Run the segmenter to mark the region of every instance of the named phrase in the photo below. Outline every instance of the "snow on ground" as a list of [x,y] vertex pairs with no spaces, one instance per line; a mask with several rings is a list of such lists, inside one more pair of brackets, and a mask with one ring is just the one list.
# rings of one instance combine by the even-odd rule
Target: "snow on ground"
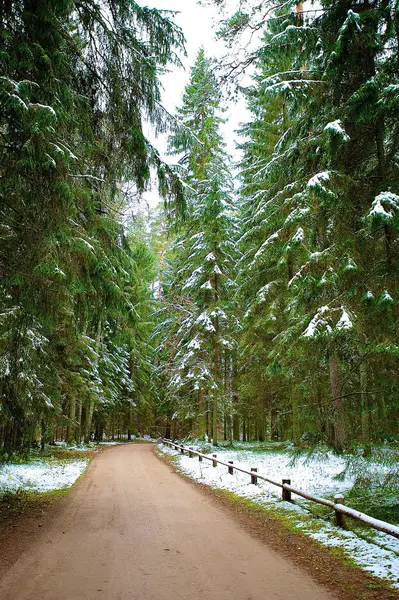
[[70,487],[85,470],[88,464],[89,460],[78,460],[60,464],[54,464],[43,461],[35,461],[34,463],[21,465],[11,464],[7,464],[0,467],[0,494],[9,491],[13,492],[20,490],[43,492]]
[[[319,519],[312,519],[308,510],[309,504],[293,496],[295,504],[281,501],[281,488],[258,480],[258,485],[251,484],[249,476],[235,470],[233,475],[228,474],[227,467],[220,465],[213,467],[211,461],[204,459],[201,463],[196,455],[192,459],[160,443],[158,447],[160,451],[176,458],[179,470],[197,481],[215,488],[225,489],[263,505],[289,511],[290,518],[295,519],[295,527],[319,542],[330,547],[339,547],[363,569],[378,577],[389,580],[395,587],[399,588],[399,540],[383,533],[372,530],[366,532],[362,528],[361,537],[354,532],[341,529]],[[290,464],[292,458],[283,452],[256,452],[239,449],[235,451],[217,448],[212,450],[224,463],[233,460],[236,465],[248,470],[252,467],[258,467],[258,473],[278,482],[284,478],[291,479],[291,486],[320,497],[333,496],[338,493],[343,493],[352,487],[356,477],[354,473],[348,472],[336,479],[344,470],[346,463],[343,459],[332,454],[325,454],[317,460],[299,458],[294,464]],[[389,468],[376,463],[368,463],[367,467],[374,476],[378,473],[382,478]]]

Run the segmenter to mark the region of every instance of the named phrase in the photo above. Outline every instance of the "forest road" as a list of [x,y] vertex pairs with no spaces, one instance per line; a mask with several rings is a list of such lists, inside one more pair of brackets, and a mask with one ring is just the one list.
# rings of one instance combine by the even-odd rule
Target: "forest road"
[[74,488],[48,530],[22,554],[0,583],[0,599],[5,600],[300,600],[334,600],[332,595],[312,581],[309,576],[246,532],[212,499],[181,478],[154,455],[152,444],[132,445],[114,447],[95,458],[83,480]]

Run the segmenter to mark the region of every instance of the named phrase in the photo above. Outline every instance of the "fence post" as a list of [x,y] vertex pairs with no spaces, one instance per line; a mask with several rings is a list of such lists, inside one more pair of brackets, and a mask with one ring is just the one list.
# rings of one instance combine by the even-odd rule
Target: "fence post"
[[228,461],[228,472],[229,474],[233,474],[233,461]]
[[202,455],[201,454],[200,452],[198,455],[199,462],[200,460],[200,463],[203,459]]
[[[252,484],[256,485],[258,480],[257,476],[253,474],[251,474],[251,484]],[[258,469],[256,468],[251,468],[251,473],[257,473]]]
[[212,466],[215,467],[217,466],[217,461],[215,459],[217,458],[217,454],[212,454],[213,459],[212,460]]
[[180,447],[180,450],[181,454],[184,454],[184,448],[182,444]]
[[[335,510],[335,522],[336,526],[346,529],[346,524],[344,515],[337,510]],[[334,503],[337,504],[345,504],[345,502],[344,498],[341,493],[334,496]]]
[[[283,487],[282,489],[282,499],[286,501],[291,502],[291,491],[288,490]],[[289,479],[283,479],[282,482],[283,486],[286,484],[290,485],[291,484],[291,480]]]
[[192,458],[193,456],[193,449],[191,446],[189,449],[189,457]]

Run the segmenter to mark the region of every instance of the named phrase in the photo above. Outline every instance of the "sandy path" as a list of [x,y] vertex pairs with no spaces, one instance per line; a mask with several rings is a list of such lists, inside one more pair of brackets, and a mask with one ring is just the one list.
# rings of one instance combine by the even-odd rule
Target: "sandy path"
[[0,599],[5,600],[243,600],[332,600],[330,593],[317,585],[305,573],[252,537],[208,497],[183,480],[153,454],[153,445],[126,445],[110,449],[93,461],[85,478],[73,491],[66,501],[64,507],[47,532],[23,554],[0,583]]

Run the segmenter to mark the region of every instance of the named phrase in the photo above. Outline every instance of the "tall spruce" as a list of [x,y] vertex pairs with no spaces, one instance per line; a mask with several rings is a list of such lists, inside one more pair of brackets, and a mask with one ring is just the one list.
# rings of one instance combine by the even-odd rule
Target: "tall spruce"
[[[394,12],[383,2],[375,4],[324,2],[322,10],[309,14],[285,7],[285,15],[277,13],[270,20],[264,47],[260,52],[260,71],[249,107],[257,117],[246,130],[251,140],[245,145],[244,198],[244,251],[242,290],[254,299],[248,315],[247,337],[256,335],[267,356],[266,387],[275,396],[271,404],[280,414],[280,436],[291,426],[295,442],[307,436],[325,439],[341,450],[357,439],[367,444],[373,435],[390,434],[390,423],[397,409],[393,390],[397,388],[395,339],[397,323],[397,271],[398,193],[397,150],[391,145],[397,134],[391,111],[397,79],[397,43]],[[283,386],[272,384],[282,378]]]
[[[0,265],[1,270],[0,365],[0,443],[7,451],[40,439],[54,439],[56,426],[69,441],[90,437],[94,409],[119,393],[123,381],[118,367],[128,370],[135,343],[133,335],[122,343],[120,357],[115,347],[115,333],[122,328],[135,329],[134,289],[137,282],[131,254],[118,215],[128,201],[123,182],[129,181],[138,192],[146,187],[152,165],[158,170],[161,194],[182,198],[178,182],[143,134],[142,117],[163,129],[168,121],[160,104],[158,73],[169,61],[177,62],[176,52],[183,44],[182,32],[171,22],[168,14],[125,0],[109,0],[102,2],[63,0],[17,2],[0,1],[0,208],[1,220]],[[131,382],[122,385],[129,396]]]
[[231,175],[229,171],[229,160],[225,152],[220,129],[222,122],[220,104],[221,98],[219,86],[214,76],[212,62],[201,48],[191,72],[190,81],[185,91],[182,106],[176,114],[186,127],[170,137],[169,144],[171,152],[180,156],[180,163],[187,196],[187,218],[170,251],[171,263],[164,294],[165,310],[169,318],[164,324],[164,344],[169,396],[173,397],[176,420],[187,419],[194,433],[201,436],[208,432],[216,445],[221,415],[232,410],[223,406],[231,395],[232,357],[235,345],[236,318],[234,312],[234,271],[237,258],[236,240],[236,225],[232,203]]

